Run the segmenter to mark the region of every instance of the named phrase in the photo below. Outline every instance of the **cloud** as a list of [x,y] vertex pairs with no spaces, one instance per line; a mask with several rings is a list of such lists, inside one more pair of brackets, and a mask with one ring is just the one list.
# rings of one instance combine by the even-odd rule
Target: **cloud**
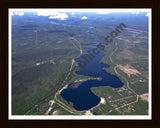
[[101,9],[97,11],[97,14],[106,14],[113,13],[126,12],[138,14],[141,12],[147,12],[150,10],[146,9]]
[[23,16],[24,14],[24,12],[22,11],[14,11],[10,14],[12,15],[16,15]]
[[149,11],[146,15],[146,16],[150,16],[150,15]]
[[44,9],[40,9],[36,10],[38,16],[50,16],[49,19],[57,19],[64,20],[69,17],[68,16],[66,13],[60,13],[57,11],[52,9],[42,10]]
[[134,14],[139,14],[139,12],[130,12]]
[[38,16],[47,16],[59,14],[57,11],[51,9],[45,10],[41,9],[37,9],[36,11]]
[[68,16],[66,13],[59,13],[58,11],[51,9],[46,9],[48,10],[44,9],[37,9],[34,11],[36,11],[38,16],[49,16],[49,19],[56,19],[64,20],[69,17]]
[[104,10],[106,11],[102,11],[96,12],[99,14],[107,14],[115,12],[111,10]]
[[44,9],[40,9],[36,10],[38,16],[49,16],[49,19],[57,19],[64,20],[69,17],[68,16],[66,13],[60,13],[55,10],[51,9],[43,10]]
[[49,16],[49,19],[57,19],[64,20],[69,17],[68,16],[67,14],[63,12],[63,13],[58,12],[57,10],[49,9],[11,9],[10,12],[11,15],[17,15],[21,16],[24,15],[24,12],[32,12],[30,11],[35,12],[36,15],[37,13],[37,16]]
[[[25,11],[26,12],[29,11],[29,12],[33,12],[37,13],[38,16],[49,16],[50,19],[58,19],[63,20],[67,18],[68,18],[67,12],[68,13],[69,11],[73,18],[76,14],[80,15],[82,11],[83,12],[94,12],[98,14],[104,14],[117,13],[122,12],[135,13],[137,15],[142,12],[146,12],[147,15],[145,16],[149,16],[148,12],[150,12],[150,9],[131,9],[127,8],[129,9],[10,9],[11,15],[16,15],[23,16]],[[88,18],[85,16],[81,18],[83,19],[81,20],[84,20]]]
[[54,15],[52,15],[48,18],[51,19],[57,19],[64,20],[69,17],[68,16],[66,13],[58,13]]
[[84,16],[80,19],[84,20],[87,19],[87,18],[88,17]]

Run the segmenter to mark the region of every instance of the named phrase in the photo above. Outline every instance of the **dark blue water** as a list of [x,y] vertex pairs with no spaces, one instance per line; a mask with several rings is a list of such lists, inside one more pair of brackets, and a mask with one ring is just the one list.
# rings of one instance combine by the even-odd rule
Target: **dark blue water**
[[[74,103],[73,104],[75,109],[78,110],[88,110],[95,106],[100,102],[100,98],[93,93],[90,89],[90,88],[94,87],[105,86],[109,86],[114,88],[118,88],[123,86],[123,84],[121,80],[116,76],[106,72],[104,69],[105,68],[109,68],[110,66],[106,64],[104,64],[100,62],[103,57],[106,56],[102,53],[105,52],[101,50],[101,52],[97,55],[88,63],[87,62],[87,66],[78,73],[76,74],[83,75],[93,77],[100,77],[103,79],[99,80],[89,80],[82,83],[76,88],[74,88],[70,87],[71,84],[69,85],[67,89],[62,90],[61,95],[66,101]],[[75,60],[76,62],[80,62],[84,58],[80,57]],[[87,48],[84,50],[91,51],[92,53],[92,49]],[[95,43],[97,43],[96,41]]]

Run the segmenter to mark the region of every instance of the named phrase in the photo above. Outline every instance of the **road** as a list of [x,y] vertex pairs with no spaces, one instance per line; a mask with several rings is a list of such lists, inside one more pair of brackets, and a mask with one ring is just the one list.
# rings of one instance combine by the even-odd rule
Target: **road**
[[[63,103],[57,99],[57,95],[61,93],[60,92],[64,89],[68,87],[67,83],[65,86],[56,93],[54,98],[53,101],[57,101],[55,103],[69,112],[73,114],[78,114],[76,113],[72,112],[75,111],[68,106]],[[81,44],[78,40],[73,37],[70,37],[72,38],[68,38],[74,40],[78,43],[79,47],[80,54],[76,57],[72,59],[72,60],[69,72],[64,80],[60,86],[63,86],[66,81],[70,75],[75,61],[75,58],[77,58],[81,56],[82,54],[82,49]],[[48,115],[49,113],[52,109],[53,104],[51,104],[45,114]],[[76,45],[72,43],[75,48],[76,46]],[[81,113],[77,113],[79,114]]]
[[[53,103],[51,103],[48,109],[45,113],[47,116],[52,109],[53,104],[55,103],[67,111],[73,114],[75,114],[79,115],[82,113],[80,112],[79,112],[75,110],[74,110],[65,104],[61,102],[61,101],[57,99],[57,95],[61,93],[60,92],[64,89],[68,87],[67,83],[65,86],[63,86],[65,82],[68,78],[71,73],[73,66],[75,62],[75,58],[77,58],[81,56],[82,54],[82,49],[81,45],[79,41],[73,37],[69,39],[75,40],[78,43],[79,47],[80,54],[74,58],[72,60],[69,72],[64,80],[61,85],[62,86],[64,87],[58,91],[55,95],[53,101],[52,99]],[[114,109],[109,111],[107,114],[108,114],[113,111],[116,110],[118,111],[119,109],[131,104],[133,104],[137,102],[138,102],[139,96],[134,90],[130,88],[129,83],[126,79],[117,72],[117,66],[118,65],[114,66],[114,70],[117,75],[122,77],[126,82],[127,84],[127,88],[134,93],[137,97],[136,101],[130,102],[132,103],[125,104],[119,107],[115,108]],[[115,40],[115,48],[112,53],[111,53],[109,57],[111,62],[112,63],[114,64],[112,57],[114,54],[118,49],[117,43]],[[72,43],[74,47],[78,48],[76,44]],[[126,98],[122,98],[125,99],[130,98],[132,97],[124,97]],[[115,101],[119,100],[123,100],[121,99],[118,99]]]
[[[118,100],[122,100],[134,97],[135,96],[137,97],[136,101],[134,101],[130,103],[125,104],[119,107],[115,108],[114,109],[109,111],[107,114],[108,114],[113,111],[115,110],[119,111],[119,109],[124,107],[135,103],[138,102],[139,96],[136,92],[132,89],[131,88],[129,85],[129,82],[125,79],[127,78],[125,78],[118,73],[116,67],[117,69],[117,64],[115,67],[114,65],[114,70],[117,75],[122,77],[126,82],[127,84],[127,88],[136,95],[128,97],[127,97],[115,100],[117,101]],[[72,109],[68,106],[63,103],[57,99],[57,94],[61,94],[60,93],[63,89],[67,88],[68,85],[66,85],[55,94],[54,101],[57,101],[54,103],[56,103],[61,107],[68,111],[69,112],[73,114],[81,114],[76,111]],[[118,49],[117,43],[115,40],[115,48],[112,53],[111,53],[109,57],[111,62],[112,63],[114,64],[112,57],[114,54]],[[62,84],[63,87],[63,85],[69,76],[72,70],[73,65],[75,61],[74,60],[73,58],[72,61],[69,73],[68,74]],[[78,57],[82,55],[82,49],[80,43],[77,39],[73,38],[71,39],[76,40],[74,41],[78,42],[80,50],[80,55],[79,53]],[[52,105],[54,104],[52,104],[47,111],[47,115],[52,109]],[[75,47],[75,44],[74,45]]]
[[[117,69],[117,65],[115,66],[114,66],[114,70],[117,75],[122,77],[126,82],[127,83],[127,87],[130,91],[134,93],[137,98],[136,101],[130,102],[132,103],[125,104],[121,106],[109,111],[107,114],[108,114],[114,110],[118,110],[117,111],[121,108],[122,108],[131,104],[137,103],[139,99],[139,95],[132,89],[131,88],[129,85],[129,82],[125,79],[127,78],[125,78],[118,73],[116,67]],[[113,61],[112,57],[114,53],[118,50],[117,42],[115,41],[114,40],[115,44],[115,48],[116,47],[112,53],[111,53],[109,57],[112,64],[113,63],[114,65]],[[126,99],[130,97],[126,97],[122,99],[125,99],[126,98]],[[118,99],[115,101],[119,100],[123,100],[121,99]]]

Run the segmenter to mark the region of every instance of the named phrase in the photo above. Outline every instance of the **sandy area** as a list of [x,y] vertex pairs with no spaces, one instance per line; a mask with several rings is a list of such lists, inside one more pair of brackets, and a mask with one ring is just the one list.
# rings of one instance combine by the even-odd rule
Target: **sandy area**
[[59,115],[59,112],[57,110],[53,112],[52,115]]
[[62,41],[58,41],[55,43],[62,43]]
[[85,115],[94,115],[89,111],[90,110],[86,111]]
[[130,75],[134,75],[141,74],[138,70],[134,69],[131,65],[128,64],[123,66],[121,65],[117,65],[118,68],[124,72],[130,77]]
[[148,102],[149,100],[149,94],[147,93],[145,93],[139,96],[144,100]]
[[105,98],[101,97],[101,101],[100,102],[101,104],[105,104],[106,103]]

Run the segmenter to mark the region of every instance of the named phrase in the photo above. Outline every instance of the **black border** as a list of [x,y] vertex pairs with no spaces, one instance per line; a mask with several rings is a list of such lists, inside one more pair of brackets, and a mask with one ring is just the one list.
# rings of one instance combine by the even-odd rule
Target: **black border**
[[[0,18],[1,16],[0,25],[1,32],[0,43],[0,54],[1,58],[0,63],[0,74],[1,78],[0,89],[0,111],[0,121],[4,128],[8,127],[9,128],[17,128],[21,127],[28,128],[32,127],[34,128],[38,127],[42,128],[42,127],[46,128],[55,127],[61,128],[62,127],[73,127],[77,128],[84,127],[92,128],[103,127],[113,128],[120,127],[126,128],[130,127],[143,128],[157,128],[160,124],[160,100],[159,95],[160,87],[160,81],[158,81],[158,74],[160,70],[158,65],[159,59],[158,48],[159,44],[158,31],[160,20],[160,5],[158,0],[43,0],[6,0],[2,0],[0,10]],[[152,120],[118,120],[114,121],[110,120],[8,120],[8,8],[152,8]]]

